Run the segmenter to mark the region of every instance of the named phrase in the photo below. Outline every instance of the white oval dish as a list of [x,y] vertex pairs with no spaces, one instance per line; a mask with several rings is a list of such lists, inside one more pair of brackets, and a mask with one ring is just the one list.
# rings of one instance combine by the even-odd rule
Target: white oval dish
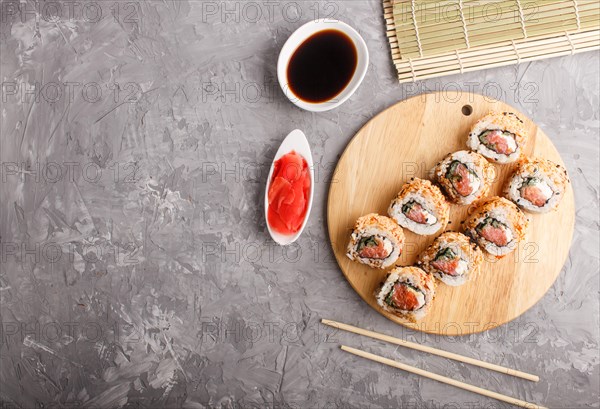
[[[369,63],[369,53],[365,42],[358,32],[346,23],[337,20],[329,19],[318,19],[307,23],[296,30],[288,39],[280,51],[277,68],[278,80],[282,90],[289,100],[297,106],[303,109],[314,112],[324,112],[335,108],[339,106],[349,99],[359,86],[365,77]],[[357,66],[353,76],[348,84],[337,96],[330,100],[319,103],[313,103],[304,101],[293,94],[288,85],[287,72],[288,65],[293,54],[302,43],[317,32],[332,29],[340,31],[347,35],[353,42],[357,51]]]
[[[288,245],[296,241],[302,233],[308,221],[312,207],[314,192],[314,166],[309,143],[304,133],[300,130],[296,129],[289,134],[284,140],[280,146],[274,158],[267,178],[264,203],[265,215],[265,220],[269,233],[274,241],[281,245]],[[308,165],[311,184],[307,211],[303,223],[298,232],[293,235],[284,235],[271,229],[268,220],[268,210],[269,208],[268,193],[274,169],[275,162],[293,150],[299,154],[306,160]]]

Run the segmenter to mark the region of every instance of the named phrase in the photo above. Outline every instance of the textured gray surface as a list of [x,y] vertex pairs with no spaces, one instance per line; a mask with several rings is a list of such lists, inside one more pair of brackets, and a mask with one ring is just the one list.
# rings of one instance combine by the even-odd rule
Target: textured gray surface
[[[389,58],[379,0],[324,2],[211,2],[166,0],[136,2],[62,3],[61,16],[53,21],[57,3],[45,2],[32,14],[35,4],[27,1],[22,15],[14,14],[10,2],[1,3],[2,153],[1,213],[2,269],[0,280],[1,345],[0,398],[6,407],[248,407],[281,408],[504,407],[497,402],[346,355],[337,348],[343,342],[497,391],[557,408],[599,407],[599,198],[599,55],[591,53],[433,80],[415,85],[397,85]],[[554,141],[570,171],[577,203],[576,230],[570,256],[556,283],[538,304],[514,322],[482,334],[452,338],[410,332],[386,320],[357,297],[332,260],[326,237],[326,193],[336,160],[352,136],[371,116],[397,101],[420,92],[459,88],[502,98],[533,118]],[[277,86],[275,66],[279,49],[294,29],[316,15],[337,17],[357,27],[368,44],[372,60],[365,82],[351,100],[333,112],[316,114],[300,111],[287,101]],[[261,205],[269,162],[283,136],[296,127],[308,134],[317,166],[316,198],[308,228],[296,246],[286,250],[273,245],[267,235]],[[348,334],[334,334],[317,324],[321,316],[340,320],[541,375],[543,380],[536,384],[413,352]],[[560,226],[551,226],[548,234],[560,234]],[[31,94],[37,82],[40,97]]]

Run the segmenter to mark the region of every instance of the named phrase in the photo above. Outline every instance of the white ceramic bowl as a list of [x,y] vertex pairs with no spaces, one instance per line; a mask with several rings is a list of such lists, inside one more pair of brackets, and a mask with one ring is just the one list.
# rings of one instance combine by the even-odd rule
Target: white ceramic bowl
[[[311,211],[314,193],[314,164],[309,144],[304,133],[300,130],[296,129],[287,136],[280,146],[274,158],[267,178],[264,203],[265,214],[265,218],[268,230],[273,240],[280,245],[288,245],[296,241],[302,233],[308,221]],[[308,165],[311,183],[307,212],[301,228],[294,235],[285,235],[272,230],[268,221],[268,211],[269,207],[268,194],[269,189],[274,169],[274,163],[283,156],[293,150],[299,154],[306,160]]]
[[[278,80],[283,91],[290,101],[300,108],[310,111],[317,112],[327,111],[335,108],[339,106],[352,96],[363,80],[368,68],[369,62],[369,55],[367,47],[363,39],[357,31],[347,24],[338,20],[328,19],[320,19],[306,23],[295,31],[288,39],[284,45],[279,55],[277,70]],[[297,97],[290,89],[288,85],[287,71],[288,65],[293,54],[301,44],[315,33],[329,29],[333,29],[341,31],[349,37],[353,42],[357,51],[357,66],[354,74],[348,85],[335,97],[329,101],[318,103],[313,103],[304,101]]]

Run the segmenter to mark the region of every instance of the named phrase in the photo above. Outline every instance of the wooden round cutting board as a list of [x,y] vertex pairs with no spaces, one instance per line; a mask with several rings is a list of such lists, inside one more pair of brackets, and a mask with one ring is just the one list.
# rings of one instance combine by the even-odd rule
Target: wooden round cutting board
[[[362,215],[373,212],[385,215],[389,204],[406,181],[413,177],[427,178],[428,171],[450,152],[466,149],[466,139],[471,126],[491,110],[513,111],[524,121],[530,136],[524,154],[543,157],[564,165],[559,153],[546,135],[530,119],[504,103],[477,94],[445,92],[417,96],[399,103],[382,112],[366,124],[350,142],[339,161],[331,182],[328,203],[328,224],[329,234],[337,261],[347,279],[358,294],[377,311],[394,321],[415,329],[431,333],[447,335],[462,335],[484,331],[513,320],[535,304],[549,289],[561,271],[568,254],[572,238],[575,217],[573,192],[570,184],[557,211],[539,215],[528,214],[530,225],[526,238],[513,253],[499,260],[487,255],[480,274],[476,279],[460,287],[451,287],[438,282],[432,308],[426,317],[414,324],[404,323],[393,315],[382,310],[376,303],[374,292],[386,276],[386,271],[373,269],[349,260],[345,255],[350,233],[356,219]],[[420,236],[404,229],[406,237],[404,251],[397,265],[411,265],[436,236]],[[515,164],[501,165],[495,164],[496,178],[488,196],[499,195],[506,180],[514,169]],[[451,205],[449,230],[462,231],[461,224],[474,206]]]

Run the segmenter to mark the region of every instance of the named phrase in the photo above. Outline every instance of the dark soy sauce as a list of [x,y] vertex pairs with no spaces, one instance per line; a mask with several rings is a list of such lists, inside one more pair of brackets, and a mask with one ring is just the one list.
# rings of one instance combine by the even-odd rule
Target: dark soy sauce
[[342,32],[334,29],[319,31],[307,39],[299,46],[292,56],[287,68],[288,85],[293,94],[302,100],[313,103],[319,103],[331,100],[339,94],[350,82],[356,70],[358,58],[356,47],[352,39]]

